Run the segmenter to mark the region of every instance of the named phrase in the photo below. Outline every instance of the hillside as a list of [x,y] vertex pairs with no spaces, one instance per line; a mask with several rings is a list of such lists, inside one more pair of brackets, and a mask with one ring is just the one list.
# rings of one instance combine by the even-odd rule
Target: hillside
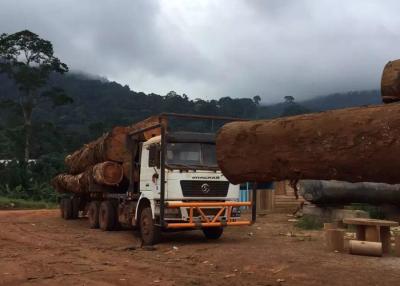
[[[370,104],[376,104],[380,103],[379,91],[360,91],[316,97],[312,99],[296,103],[281,103],[267,106],[259,104],[251,98],[236,98],[224,97],[217,100],[191,100],[186,94],[180,95],[172,91],[166,95],[150,94],[133,91],[127,86],[101,78],[97,78],[75,73],[71,73],[65,76],[52,76],[50,85],[62,87],[73,100],[72,104],[54,108],[49,103],[41,105],[33,112],[34,124],[33,153],[36,157],[51,152],[69,152],[86,142],[95,138],[116,125],[127,125],[131,123],[161,112],[173,112],[230,116],[246,118],[272,118],[281,116]],[[0,120],[0,145],[7,146],[0,151],[0,157],[13,158],[20,151],[21,127],[22,120],[18,112],[18,108],[6,104],[1,107]],[[4,76],[0,76],[0,100],[14,98],[18,92],[13,83]]]

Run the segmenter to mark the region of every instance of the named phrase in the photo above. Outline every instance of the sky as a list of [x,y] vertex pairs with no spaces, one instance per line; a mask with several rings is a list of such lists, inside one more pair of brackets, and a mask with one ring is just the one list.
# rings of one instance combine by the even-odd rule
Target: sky
[[379,88],[382,70],[387,61],[400,58],[400,1],[338,0],[159,0],[0,0],[0,33],[13,33],[24,29],[28,29],[53,43],[56,56],[69,65],[70,69],[104,77],[128,85],[133,90],[164,95],[172,90],[186,94],[191,98],[250,97],[260,95],[264,104],[282,101],[284,96],[290,95],[299,100],[330,93]]

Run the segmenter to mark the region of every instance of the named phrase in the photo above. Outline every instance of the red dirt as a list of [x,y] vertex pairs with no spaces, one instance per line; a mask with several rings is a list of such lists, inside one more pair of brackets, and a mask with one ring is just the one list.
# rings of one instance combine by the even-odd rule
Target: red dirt
[[[0,211],[0,285],[308,285],[398,285],[400,277],[400,258],[393,257],[373,258],[326,252],[323,246],[322,231],[302,231],[293,227],[285,215],[268,215],[259,219],[258,223],[250,227],[227,228],[221,240],[214,242],[207,242],[200,231],[173,233],[167,234],[154,251],[140,249],[138,237],[133,231],[106,232],[89,229],[87,220],[65,221],[60,218],[56,210],[43,210],[39,211]],[[297,236],[286,236],[291,231]]]

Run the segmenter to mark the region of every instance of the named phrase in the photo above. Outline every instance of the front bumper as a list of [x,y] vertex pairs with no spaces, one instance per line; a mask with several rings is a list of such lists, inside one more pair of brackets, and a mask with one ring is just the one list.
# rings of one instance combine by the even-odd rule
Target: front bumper
[[[240,220],[232,213],[232,209],[243,206],[251,206],[251,202],[238,202],[234,201],[222,202],[195,202],[197,201],[189,202],[176,202],[170,201],[165,203],[165,208],[187,208],[189,215],[187,221],[180,222],[166,223],[165,226],[168,229],[191,228],[219,227],[230,226],[235,226],[250,225],[252,221],[246,220]],[[206,215],[204,211],[208,208],[213,208],[218,209],[217,213],[213,216]],[[195,211],[198,216],[194,215]]]

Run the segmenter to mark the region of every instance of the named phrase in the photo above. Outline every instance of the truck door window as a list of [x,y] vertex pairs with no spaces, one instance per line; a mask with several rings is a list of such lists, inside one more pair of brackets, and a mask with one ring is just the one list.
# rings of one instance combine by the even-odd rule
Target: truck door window
[[149,155],[148,166],[151,167],[155,167],[160,168],[160,150],[157,144],[152,144],[154,145],[150,145],[149,150]]

